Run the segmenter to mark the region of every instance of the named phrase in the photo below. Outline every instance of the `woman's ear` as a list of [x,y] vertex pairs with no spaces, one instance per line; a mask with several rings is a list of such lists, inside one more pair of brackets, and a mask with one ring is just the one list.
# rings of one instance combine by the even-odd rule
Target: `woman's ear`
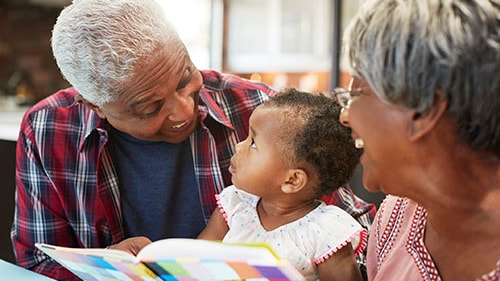
[[281,185],[281,189],[283,193],[289,194],[291,193],[295,193],[303,189],[307,184],[309,179],[307,173],[302,169],[290,169],[288,175],[287,180]]
[[97,113],[100,118],[102,119],[106,119],[106,115],[103,110],[99,107],[88,101],[79,94],[75,97],[75,100],[79,103],[81,103],[87,106]]
[[432,130],[436,125],[441,118],[445,113],[448,107],[448,101],[440,99],[440,95],[436,94],[435,100],[436,100],[435,104],[429,110],[424,113],[414,112],[409,112],[408,121],[408,135],[409,139],[413,141],[419,139],[424,136]]

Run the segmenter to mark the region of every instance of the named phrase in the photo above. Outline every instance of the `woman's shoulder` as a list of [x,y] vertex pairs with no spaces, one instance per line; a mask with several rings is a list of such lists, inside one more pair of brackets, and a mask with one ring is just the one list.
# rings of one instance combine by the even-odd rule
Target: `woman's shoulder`
[[416,213],[420,213],[425,217],[425,211],[422,206],[417,203],[409,198],[390,195],[387,195],[385,199],[382,202],[376,216],[375,224],[379,226],[391,227],[391,224],[394,228],[397,225],[413,220]]

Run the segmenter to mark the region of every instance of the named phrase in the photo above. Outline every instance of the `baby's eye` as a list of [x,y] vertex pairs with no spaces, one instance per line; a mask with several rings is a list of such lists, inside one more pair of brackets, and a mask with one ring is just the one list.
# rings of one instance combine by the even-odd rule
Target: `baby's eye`
[[252,137],[250,147],[252,148],[256,148],[256,144],[253,138]]

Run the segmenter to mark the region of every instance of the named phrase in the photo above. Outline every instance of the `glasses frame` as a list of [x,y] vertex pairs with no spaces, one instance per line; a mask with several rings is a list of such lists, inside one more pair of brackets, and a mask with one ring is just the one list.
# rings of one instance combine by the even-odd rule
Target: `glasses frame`
[[349,90],[345,88],[341,87],[337,87],[333,89],[332,94],[339,105],[343,108],[347,109],[349,108],[351,103],[354,99],[356,97],[363,95],[363,90],[362,88]]

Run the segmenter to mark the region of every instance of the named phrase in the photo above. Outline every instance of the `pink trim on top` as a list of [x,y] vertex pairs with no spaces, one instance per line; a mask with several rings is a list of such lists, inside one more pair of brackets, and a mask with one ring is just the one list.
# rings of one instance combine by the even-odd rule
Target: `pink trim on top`
[[366,229],[361,229],[353,234],[345,241],[336,247],[331,250],[321,257],[315,260],[315,264],[319,264],[322,263],[330,257],[340,249],[347,245],[347,243],[350,243],[353,239],[359,235],[360,239],[359,243],[355,249],[354,250],[354,255],[360,254],[365,248],[367,245],[367,241],[368,233]]
[[218,194],[216,194],[215,197],[216,199],[216,203],[219,210],[222,215],[223,215],[224,219],[228,225],[228,216],[223,207],[220,199],[220,195]]
[[491,272],[487,274],[485,274],[480,278],[479,278],[474,281],[498,281],[500,276],[500,260],[499,260],[496,265],[496,269]]

